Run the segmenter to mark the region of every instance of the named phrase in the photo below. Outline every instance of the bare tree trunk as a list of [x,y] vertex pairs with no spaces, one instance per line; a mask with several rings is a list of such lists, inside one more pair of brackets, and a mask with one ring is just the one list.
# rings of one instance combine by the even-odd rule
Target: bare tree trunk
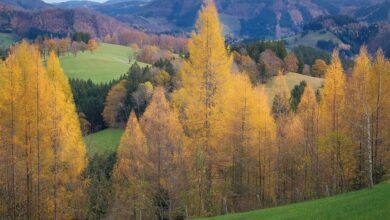
[[371,120],[369,115],[367,114],[367,135],[367,140],[368,160],[368,187],[371,188],[373,187],[373,167],[372,148],[372,144],[371,137],[372,139],[371,128]]
[[37,67],[36,96],[36,110],[37,116],[36,120],[37,134],[37,179],[37,212],[36,210],[37,215],[37,219],[39,220],[41,219],[40,206],[40,177],[41,171],[40,145],[40,107],[39,109],[40,104],[39,100],[40,96],[39,89],[39,80],[40,82],[39,73],[39,64],[37,60],[36,63]]
[[11,103],[10,108],[11,106],[10,136],[11,142],[10,146],[11,154],[11,185],[11,191],[10,195],[11,199],[10,198],[11,208],[11,218],[12,220],[16,219],[16,191],[15,186],[16,188],[16,182],[15,178],[16,172],[15,148],[14,137],[15,133],[14,128],[15,113],[14,112],[15,105],[14,101],[15,97],[14,90],[13,73],[11,69],[10,73],[11,93]]

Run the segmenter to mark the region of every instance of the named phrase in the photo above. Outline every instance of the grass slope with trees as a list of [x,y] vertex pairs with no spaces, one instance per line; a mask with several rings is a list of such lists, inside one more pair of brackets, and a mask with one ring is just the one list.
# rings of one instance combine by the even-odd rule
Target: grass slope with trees
[[261,210],[244,213],[202,219],[205,220],[267,220],[278,220],[287,219],[291,220],[310,219],[324,220],[327,219],[364,219],[368,220],[387,219],[390,215],[390,182],[386,182],[376,186],[372,189],[366,189],[336,196],[317,200],[304,202],[280,207]]

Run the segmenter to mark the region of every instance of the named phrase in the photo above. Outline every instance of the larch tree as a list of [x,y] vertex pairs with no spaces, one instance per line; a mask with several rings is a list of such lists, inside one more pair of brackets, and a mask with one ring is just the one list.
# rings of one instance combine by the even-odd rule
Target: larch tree
[[286,138],[287,126],[284,126],[290,123],[291,117],[290,103],[289,101],[290,99],[288,91],[287,83],[285,78],[282,74],[282,72],[278,72],[280,73],[275,77],[274,82],[273,89],[274,97],[272,105],[272,114],[276,122],[277,132],[277,150],[276,161],[277,183],[276,181],[277,189],[277,203],[286,203],[287,199],[287,184],[288,166],[287,153],[288,141]]
[[140,123],[146,138],[148,147],[147,161],[150,165],[150,176],[148,177],[153,195],[154,207],[154,211],[156,215],[160,219],[166,218],[171,219],[175,219],[181,216],[186,216],[185,205],[189,198],[184,196],[188,186],[185,159],[186,150],[185,147],[186,142],[184,133],[177,113],[171,109],[170,105],[165,96],[165,92],[163,88],[157,88],[154,93],[150,104],[143,115]]
[[[225,141],[227,142],[221,145],[229,147],[218,154],[230,153],[223,158],[231,158],[226,162],[228,169],[226,170],[231,170],[229,193],[225,192],[225,196],[231,194],[230,198],[225,198],[223,201],[223,208],[225,213],[228,213],[228,211],[241,211],[245,209],[246,203],[250,197],[255,198],[255,194],[251,188],[256,181],[253,168],[256,167],[256,158],[251,157],[256,153],[256,145],[257,141],[256,136],[259,128],[258,125],[260,115],[258,114],[256,94],[249,79],[246,75],[239,73],[233,76],[233,81],[228,94],[227,102],[228,108],[225,127],[226,136]],[[232,208],[228,209],[227,199],[231,199]]]
[[[18,216],[25,219],[39,219],[45,216],[53,219],[57,218],[77,218],[82,217],[82,207],[79,199],[82,194],[82,182],[79,178],[85,164],[85,147],[82,139],[73,101],[72,95],[66,78],[60,68],[58,59],[53,55],[49,61],[51,67],[46,72],[38,48],[23,42],[13,48],[10,55],[2,66],[0,72],[1,83],[0,88],[6,94],[0,98],[0,116],[1,137],[3,144],[0,156],[7,166],[5,172],[6,193],[0,199],[6,202],[6,212],[0,216],[14,219]],[[55,162],[55,148],[62,152],[58,157],[62,161],[57,161],[62,172],[57,172],[57,177],[62,181],[53,181],[55,177],[53,170]],[[63,191],[62,198],[55,198],[53,191],[61,182],[62,187],[56,188]],[[61,201],[61,212],[56,212],[54,207],[59,207],[58,201]],[[54,73],[56,79],[50,76],[49,72]],[[61,88],[54,92],[56,87]],[[58,110],[56,114],[53,107]],[[62,115],[57,119],[56,115]],[[54,130],[55,126],[59,130]],[[75,206],[76,202],[80,206]]]
[[[372,116],[374,111],[373,106],[374,98],[370,92],[370,78],[372,74],[372,68],[370,59],[367,52],[367,48],[362,47],[359,55],[356,59],[352,75],[347,85],[348,102],[347,106],[349,114],[348,115],[349,121],[352,125],[352,134],[355,134],[356,145],[363,146],[364,150],[360,147],[358,161],[360,162],[359,166],[360,170],[358,172],[362,174],[365,174],[360,184],[367,183],[368,187],[373,187],[373,173],[372,150],[372,126],[373,120]],[[365,161],[367,162],[367,167],[365,162]],[[367,154],[367,156],[363,155]]]
[[193,159],[193,177],[192,184],[198,189],[193,198],[196,208],[195,214],[200,215],[206,215],[212,213],[219,209],[217,204],[220,204],[221,197],[216,189],[221,182],[218,182],[218,177],[217,168],[223,159],[219,158],[220,146],[219,141],[224,130],[222,121],[224,120],[224,97],[227,91],[231,76],[232,59],[225,47],[225,42],[222,31],[222,27],[218,15],[217,10],[212,0],[207,0],[205,4],[200,11],[198,20],[196,24],[196,29],[188,43],[189,57],[183,64],[179,74],[182,80],[182,87],[174,96],[174,103],[179,109],[185,132],[189,138],[190,142]]
[[267,95],[264,88],[256,88],[257,109],[258,121],[257,119],[256,150],[257,152],[251,155],[256,157],[257,166],[254,168],[256,171],[256,183],[255,181],[257,207],[266,207],[276,205],[276,177],[275,170],[277,151],[276,145],[277,127],[271,112]]
[[17,143],[18,138],[16,125],[20,121],[17,112],[16,114],[17,106],[17,101],[21,95],[21,82],[20,84],[21,72],[19,67],[18,67],[15,55],[12,52],[2,65],[0,74],[1,73],[2,82],[1,87],[3,94],[0,98],[2,108],[0,117],[2,130],[1,134],[2,142],[2,150],[1,159],[4,164],[4,172],[2,172],[5,178],[4,189],[6,189],[5,193],[1,195],[1,204],[3,212],[1,213],[4,218],[8,218],[15,219],[18,212],[17,207],[17,179],[18,173],[16,167],[16,151],[19,147]]
[[97,49],[99,45],[98,42],[94,39],[90,39],[88,42],[88,43],[87,47],[90,52],[93,53]]
[[346,80],[337,49],[333,53],[331,62],[327,69],[325,76],[324,87],[322,94],[320,107],[321,127],[321,133],[322,137],[321,144],[323,149],[327,152],[327,156],[329,160],[328,165],[331,169],[326,179],[331,181],[327,185],[327,191],[333,194],[336,193],[345,191],[347,184],[347,166],[346,168],[349,152],[351,149],[349,138],[346,134],[345,112],[346,102],[345,86]]
[[319,107],[317,102],[315,92],[311,86],[306,87],[301,99],[301,101],[298,107],[298,116],[302,123],[303,137],[303,141],[304,173],[304,185],[303,196],[306,198],[312,198],[314,194],[318,198],[320,195],[320,188],[321,184],[320,178],[321,174],[320,169],[320,164],[318,144],[319,132]]
[[84,169],[86,164],[86,150],[83,139],[70,86],[66,77],[60,65],[59,59],[54,52],[51,52],[47,62],[47,72],[51,88],[51,101],[50,99],[51,121],[50,135],[53,158],[51,165],[52,184],[53,184],[52,193],[53,215],[49,215],[54,219],[73,218],[79,218],[83,216],[83,204],[84,200],[83,195],[84,182],[81,178],[81,173]]
[[[274,163],[270,164],[271,162],[268,157],[272,154],[272,148],[275,135],[275,125],[268,106],[266,96],[257,89],[253,88],[248,76],[244,74],[239,73],[234,75],[231,85],[231,89],[227,94],[226,102],[227,108],[225,122],[225,130],[224,141],[220,144],[226,147],[220,154],[229,154],[221,158],[226,158],[225,163],[229,174],[227,190],[224,192],[223,209],[223,213],[243,211],[248,207],[258,207],[265,203],[266,197],[266,193],[262,194],[265,190],[266,185],[264,180],[271,181],[271,178],[263,171],[268,170],[272,172]],[[270,195],[267,199],[273,198]]]
[[148,216],[148,210],[152,209],[150,187],[147,178],[151,168],[149,163],[147,163],[147,155],[148,151],[147,146],[146,139],[141,129],[136,116],[132,111],[118,149],[117,157],[117,161],[113,170],[113,178],[114,196],[110,216],[116,219],[141,219]]
[[372,65],[372,71],[369,84],[370,86],[369,90],[372,95],[373,100],[372,107],[374,111],[373,120],[373,132],[372,130],[373,138],[372,137],[373,145],[373,175],[374,183],[377,183],[381,181],[386,171],[390,164],[386,163],[389,152],[385,150],[385,146],[390,143],[390,132],[387,125],[390,123],[390,101],[388,98],[390,94],[390,65],[389,61],[385,59],[383,51],[379,50],[376,55],[376,57]]

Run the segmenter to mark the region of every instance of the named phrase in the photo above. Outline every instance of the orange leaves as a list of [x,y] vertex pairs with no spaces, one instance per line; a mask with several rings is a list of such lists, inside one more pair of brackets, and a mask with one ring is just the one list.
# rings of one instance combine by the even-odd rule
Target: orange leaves
[[126,85],[127,81],[123,80],[111,88],[106,99],[104,110],[102,114],[103,117],[108,126],[114,128],[121,128],[125,126],[127,118],[125,104],[127,93]]

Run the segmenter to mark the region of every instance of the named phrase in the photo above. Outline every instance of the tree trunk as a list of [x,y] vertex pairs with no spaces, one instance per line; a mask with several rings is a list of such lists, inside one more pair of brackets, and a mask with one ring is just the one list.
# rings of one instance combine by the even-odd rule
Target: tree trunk
[[367,117],[367,140],[368,160],[368,187],[371,188],[372,188],[374,184],[373,183],[373,167],[372,148],[372,144],[371,137],[372,139],[371,128],[371,120],[369,115],[365,116]]

